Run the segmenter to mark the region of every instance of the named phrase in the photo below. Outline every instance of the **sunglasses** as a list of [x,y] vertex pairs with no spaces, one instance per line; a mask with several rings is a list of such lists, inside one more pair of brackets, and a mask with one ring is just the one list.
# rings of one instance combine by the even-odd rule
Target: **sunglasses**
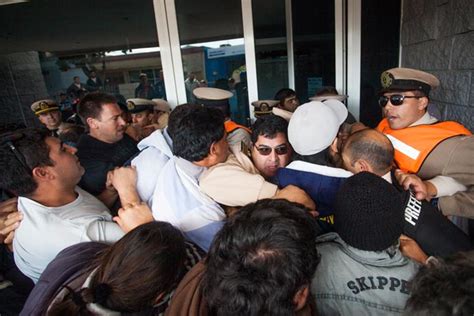
[[273,150],[275,150],[276,154],[279,155],[283,155],[287,154],[289,150],[289,146],[285,144],[283,145],[281,145],[274,148],[266,146],[262,146],[258,147],[255,145],[254,145],[256,149],[261,155],[265,156],[270,155]]
[[378,101],[380,106],[383,107],[385,107],[390,99],[391,104],[395,106],[397,106],[402,105],[405,99],[408,98],[415,98],[420,99],[418,98],[423,98],[423,96],[408,96],[396,94],[388,96],[380,96]]

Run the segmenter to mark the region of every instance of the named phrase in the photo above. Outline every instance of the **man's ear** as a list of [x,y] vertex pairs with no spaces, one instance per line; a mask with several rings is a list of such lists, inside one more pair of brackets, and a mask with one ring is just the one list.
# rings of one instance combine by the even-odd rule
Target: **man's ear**
[[366,160],[362,159],[359,159],[355,161],[354,166],[358,172],[366,171],[371,172],[372,172],[372,169],[370,165]]
[[421,111],[426,109],[429,103],[429,98],[427,97],[423,97],[419,99],[418,105],[418,109]]
[[339,153],[338,147],[338,143],[339,139],[337,136],[333,141],[331,145],[330,144],[330,149],[335,152],[338,153]]
[[47,181],[52,179],[53,177],[53,176],[46,165],[46,167],[42,166],[44,167],[36,167],[32,170],[32,174],[33,178],[37,181]]
[[309,296],[309,285],[305,285],[298,290],[294,297],[293,302],[295,306],[295,311],[298,311],[302,309],[306,304],[307,300]]
[[209,152],[209,156],[213,156],[216,155],[217,152],[216,147],[216,142],[213,142],[210,147]]
[[97,119],[90,117],[89,116],[86,120],[87,124],[88,125],[90,129],[94,129],[98,128]]

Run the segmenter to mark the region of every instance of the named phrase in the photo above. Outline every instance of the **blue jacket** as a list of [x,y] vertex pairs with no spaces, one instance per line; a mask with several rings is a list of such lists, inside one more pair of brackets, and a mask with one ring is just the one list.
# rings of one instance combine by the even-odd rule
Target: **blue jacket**
[[317,210],[322,217],[334,214],[333,207],[336,194],[345,179],[353,175],[352,173],[343,169],[324,166],[301,161],[294,161],[285,168],[279,169],[277,173],[277,182],[280,188],[290,185],[294,185],[304,190],[313,200],[316,204]]

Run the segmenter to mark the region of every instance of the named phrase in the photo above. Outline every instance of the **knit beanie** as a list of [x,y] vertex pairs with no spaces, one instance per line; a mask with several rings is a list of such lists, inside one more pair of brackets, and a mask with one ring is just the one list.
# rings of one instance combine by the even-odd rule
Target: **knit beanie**
[[389,183],[377,175],[367,172],[362,172],[347,179],[341,187],[336,196],[335,206],[334,223],[335,230],[344,241],[349,245],[358,249],[369,251],[381,251],[386,249],[393,245],[402,233],[404,208],[402,198],[399,192]]

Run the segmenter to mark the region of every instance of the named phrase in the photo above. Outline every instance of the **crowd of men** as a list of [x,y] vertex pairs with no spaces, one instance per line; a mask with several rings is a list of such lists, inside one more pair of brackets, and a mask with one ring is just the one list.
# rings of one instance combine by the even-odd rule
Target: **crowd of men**
[[256,121],[249,128],[231,120],[228,101],[232,93],[217,88],[199,87],[192,90],[194,103],[182,104],[172,110],[165,100],[152,98],[144,80],[138,97],[121,104],[114,96],[97,91],[82,96],[76,111],[85,127],[62,122],[59,105],[51,99],[37,101],[30,107],[45,128],[12,129],[0,135],[0,187],[9,198],[0,204],[2,245],[1,313],[31,315],[106,315],[118,313],[181,315],[472,315],[474,311],[474,235],[454,224],[450,217],[474,220],[474,138],[468,129],[454,121],[439,121],[427,112],[431,91],[441,83],[433,75],[416,69],[394,68],[382,73],[379,103],[385,117],[374,130],[356,121],[342,102],[348,97],[327,86],[306,103],[301,105],[293,89],[280,89],[273,100],[254,101]]

